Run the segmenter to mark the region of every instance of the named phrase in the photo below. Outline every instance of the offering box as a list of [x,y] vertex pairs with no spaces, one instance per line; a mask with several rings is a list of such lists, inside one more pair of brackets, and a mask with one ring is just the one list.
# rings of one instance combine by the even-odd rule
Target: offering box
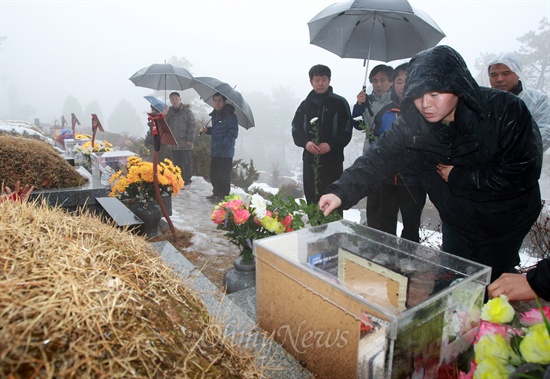
[[130,151],[109,151],[111,152],[93,153],[91,155],[92,176],[95,183],[99,183],[106,186],[110,184],[109,182],[110,176],[121,169],[125,174],[127,170],[126,166],[128,162],[128,158],[131,156],[136,156],[136,154]]
[[74,147],[76,143],[74,139],[65,139],[64,141],[64,145],[65,151],[68,155],[72,156],[74,152]]
[[434,377],[454,364],[459,353],[469,348],[478,329],[485,290],[490,278],[490,267],[482,265],[348,221],[340,221],[253,241],[256,260],[257,320],[258,324],[318,378],[405,378],[413,372],[415,359],[422,364],[427,377]]

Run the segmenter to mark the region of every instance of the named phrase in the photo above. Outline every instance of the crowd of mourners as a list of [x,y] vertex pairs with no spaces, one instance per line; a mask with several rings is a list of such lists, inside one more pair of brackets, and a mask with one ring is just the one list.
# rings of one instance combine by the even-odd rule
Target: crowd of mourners
[[[506,295],[512,300],[527,300],[538,296],[550,301],[550,260],[544,259],[526,275],[518,274],[519,251],[524,239],[539,216],[542,206],[539,182],[544,152],[550,145],[550,113],[547,95],[526,86],[518,56],[511,53],[500,56],[488,65],[487,73],[492,88],[480,86],[473,77],[461,55],[449,46],[437,46],[416,54],[409,62],[394,69],[387,65],[378,65],[368,74],[373,92],[360,91],[352,110],[345,98],[336,94],[330,84],[332,71],[325,65],[315,65],[308,71],[312,90],[297,108],[292,123],[292,134],[295,144],[303,149],[303,182],[306,201],[318,204],[325,215],[350,208],[366,197],[366,222],[369,226],[395,235],[399,211],[403,222],[402,237],[418,243],[421,215],[427,194],[441,216],[442,251],[489,266],[492,270],[487,295],[491,297]],[[366,136],[363,153],[348,169],[343,169],[344,149],[350,141],[354,128],[364,131]]]
[[[410,61],[395,68],[385,65],[375,66],[368,76],[373,92],[360,91],[352,109],[345,98],[336,94],[331,86],[331,69],[324,65],[314,65],[309,71],[311,91],[299,105],[291,122],[294,144],[303,149],[303,183],[306,202],[317,204],[326,216],[334,211],[342,213],[367,197],[366,222],[368,226],[396,235],[398,214],[402,216],[403,226],[401,237],[418,243],[422,211],[428,196],[438,211],[442,222],[442,251],[492,267],[491,280],[487,293],[491,298],[505,294],[511,300],[528,300],[537,296],[550,301],[550,259],[543,259],[525,275],[516,272],[520,262],[519,249],[542,209],[539,183],[544,151],[550,147],[550,114],[548,96],[527,86],[518,56],[512,53],[504,54],[488,64],[487,71],[491,88],[478,85],[460,54],[449,46],[437,46],[416,54]],[[213,193],[206,198],[216,203],[229,194],[233,159],[238,131],[238,122],[234,108],[222,93],[214,96],[211,126],[202,126],[198,133],[211,135],[211,170]],[[181,103],[180,95],[174,91],[170,96],[171,106],[155,110],[164,114],[179,145],[170,149],[173,161],[180,166],[188,189],[193,173],[192,148],[197,129],[191,109]],[[354,128],[366,133],[363,153],[350,167],[344,170],[344,150],[351,140]],[[27,199],[33,187],[20,187],[18,182],[13,192],[6,187],[0,201]]]

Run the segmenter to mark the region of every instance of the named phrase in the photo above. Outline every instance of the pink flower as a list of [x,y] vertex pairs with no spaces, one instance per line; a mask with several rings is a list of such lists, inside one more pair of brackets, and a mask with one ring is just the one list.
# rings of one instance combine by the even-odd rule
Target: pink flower
[[281,220],[281,222],[284,226],[288,228],[290,225],[292,221],[292,217],[289,213],[285,218]]
[[[539,323],[542,323],[543,321],[541,310],[537,308],[534,308],[530,310],[521,314],[520,321],[522,325],[529,327]],[[542,311],[547,319],[550,320],[550,306],[543,306]]]
[[233,211],[233,216],[235,223],[239,225],[244,223],[249,219],[250,215],[251,215],[249,211],[245,209],[237,209]]
[[506,339],[507,332],[510,328],[510,326],[503,324],[492,323],[492,322],[481,320],[479,331],[474,342],[477,343],[482,336],[488,335],[499,334]]
[[225,209],[220,207],[216,207],[211,213],[211,218],[215,224],[219,224],[223,223],[226,217],[226,211]]
[[233,212],[239,209],[242,209],[244,204],[243,200],[239,199],[233,199],[221,205]]

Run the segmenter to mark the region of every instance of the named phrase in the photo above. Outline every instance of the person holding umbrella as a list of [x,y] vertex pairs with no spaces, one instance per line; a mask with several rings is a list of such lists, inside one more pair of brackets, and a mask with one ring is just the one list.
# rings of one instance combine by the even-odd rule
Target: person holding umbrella
[[178,92],[172,92],[170,95],[170,101],[171,105],[165,114],[165,118],[168,125],[171,129],[179,146],[171,146],[172,162],[181,168],[182,172],[182,177],[187,188],[192,183],[193,168],[193,159],[192,154],[193,144],[196,133],[196,126],[194,114],[190,109],[190,105],[186,105],[182,104],[180,96]]
[[526,105],[519,97],[507,92],[478,86],[459,53],[447,46],[437,46],[414,55],[409,64],[400,115],[389,130],[378,139],[367,153],[357,159],[342,175],[341,179],[331,184],[318,204],[326,216],[335,209],[347,209],[407,166],[414,170],[438,211],[442,221],[443,251],[492,267],[491,282],[505,273],[515,272],[520,261],[518,252],[524,238],[539,215],[541,208],[541,196],[538,182],[542,165],[542,146],[540,133]]
[[205,197],[213,202],[217,203],[230,194],[231,175],[235,150],[235,143],[238,136],[238,123],[234,106],[226,102],[227,98],[217,91],[212,97],[214,110],[210,113],[212,124],[211,128],[203,127],[200,128],[200,134],[205,133],[211,135],[211,154],[210,177],[213,189],[212,195]]
[[366,152],[372,140],[372,130],[374,119],[377,114],[383,107],[392,102],[392,93],[391,91],[393,83],[393,67],[381,64],[374,67],[369,75],[369,81],[373,87],[373,93],[367,96],[365,88],[357,94],[357,101],[353,108],[352,115],[352,125],[355,129],[363,131],[362,127],[355,119],[356,117],[363,116],[364,126],[368,130],[365,130],[365,140],[362,152]]

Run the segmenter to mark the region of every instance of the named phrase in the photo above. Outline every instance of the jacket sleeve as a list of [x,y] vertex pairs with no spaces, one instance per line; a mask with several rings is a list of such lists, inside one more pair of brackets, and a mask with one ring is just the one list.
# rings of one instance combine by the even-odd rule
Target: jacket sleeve
[[550,258],[546,258],[538,262],[537,266],[530,270],[527,274],[527,280],[530,286],[537,295],[545,300],[550,301]]
[[548,96],[543,95],[539,97],[533,107],[530,108],[531,113],[539,128],[541,135],[543,147],[543,152],[548,150],[550,147],[550,108]]
[[499,199],[510,199],[518,196],[537,184],[542,166],[542,145],[539,131],[525,104],[521,99],[506,92],[500,92],[500,105],[495,106],[488,122],[492,124],[481,133],[495,133],[490,135],[495,142],[490,153],[494,156],[488,157],[487,162],[473,167],[455,166],[451,171],[448,179],[448,183],[451,191],[454,195],[478,201],[493,201]]
[[193,113],[189,108],[187,111],[187,126],[186,141],[189,142],[193,143],[196,135],[197,135],[195,118]]
[[308,129],[306,123],[309,122],[306,118],[304,107],[304,102],[302,102],[296,111],[294,117],[292,121],[292,135],[295,145],[299,147],[305,148],[306,144],[310,140],[307,136],[306,131]]
[[349,209],[363,198],[393,177],[394,173],[399,171],[406,167],[412,158],[410,152],[407,148],[407,141],[411,132],[402,119],[398,119],[390,131],[388,131],[371,146],[364,155],[360,156],[350,167],[345,170],[339,180],[329,185],[327,189],[327,193],[332,193],[338,196],[342,201],[341,209]]
[[225,121],[226,133],[224,138],[222,144],[225,148],[229,148],[234,147],[235,141],[238,137],[238,123],[236,115],[233,113],[227,117]]
[[361,104],[355,103],[353,107],[351,119],[351,125],[356,129],[361,131],[363,130],[360,126],[358,121],[354,120],[354,118],[361,116],[364,114],[366,107],[364,104]]
[[342,150],[348,145],[351,140],[353,130],[351,124],[351,116],[349,104],[344,98],[340,98],[338,110],[333,121],[333,128],[335,131],[331,140],[327,141],[332,150]]

